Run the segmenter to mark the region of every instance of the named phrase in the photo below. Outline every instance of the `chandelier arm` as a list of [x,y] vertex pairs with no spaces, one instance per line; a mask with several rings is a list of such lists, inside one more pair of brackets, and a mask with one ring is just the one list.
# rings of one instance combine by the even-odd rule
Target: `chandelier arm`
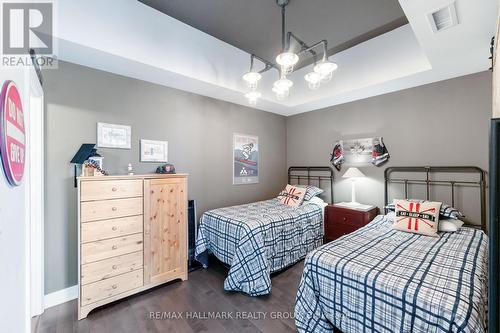
[[284,51],[288,49],[289,48],[289,44],[287,48],[286,41],[286,6],[282,6],[281,8],[282,20],[282,50]]
[[265,66],[266,67],[258,72],[261,73],[261,74],[273,68],[279,71],[279,69],[277,66],[270,62],[254,54],[251,54],[251,67],[250,71],[253,69],[254,59],[256,59],[262,62]]
[[311,46],[307,45],[304,41],[297,36],[291,32],[288,32],[288,42],[287,50],[291,49],[290,48],[291,41],[292,37],[301,47],[300,52],[299,50],[298,55],[303,54],[301,53],[309,52],[313,57],[317,57],[317,52],[313,50],[319,45],[327,40],[323,40]]
[[323,61],[327,61],[328,56],[327,54],[328,48],[328,44],[327,40],[323,40],[322,42],[323,46]]
[[254,57],[255,56],[251,55],[250,68],[249,72],[252,72],[254,65]]
[[313,53],[310,51],[313,51],[315,53],[314,49],[320,46],[324,47],[323,48],[323,59],[325,59],[326,55],[327,42],[326,40],[322,40],[310,46],[305,47],[307,48],[302,48],[299,54],[301,53],[308,52]]

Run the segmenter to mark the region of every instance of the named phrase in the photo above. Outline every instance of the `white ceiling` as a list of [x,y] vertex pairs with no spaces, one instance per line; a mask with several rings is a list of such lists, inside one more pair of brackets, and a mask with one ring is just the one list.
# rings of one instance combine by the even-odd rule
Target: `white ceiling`
[[[59,59],[243,105],[248,105],[243,95],[247,90],[240,76],[249,69],[249,54],[134,0],[121,0],[118,7],[115,2],[95,0],[65,0],[58,2],[56,21],[57,52]],[[486,70],[490,67],[489,54],[489,42],[495,31],[498,5],[497,0],[480,0],[481,4],[470,0],[455,0],[460,24],[453,28],[434,34],[427,19],[427,14],[448,4],[451,0],[398,0],[408,19],[408,24],[330,57],[340,65],[332,82],[314,91],[309,91],[302,77],[311,69],[306,67],[292,74],[290,78],[295,82],[290,98],[279,103],[269,91],[278,73],[272,70],[265,74],[259,88],[263,95],[256,108],[284,115],[296,114],[450,78]]]

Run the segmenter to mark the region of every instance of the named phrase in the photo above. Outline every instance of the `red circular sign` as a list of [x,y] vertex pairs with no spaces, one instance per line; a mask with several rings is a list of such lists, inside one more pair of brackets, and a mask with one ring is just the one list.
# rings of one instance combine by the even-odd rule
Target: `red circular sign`
[[6,81],[2,88],[0,98],[0,149],[4,170],[8,180],[11,185],[16,186],[20,185],[24,174],[25,165],[26,143],[26,132],[24,118],[24,113],[21,98],[17,87],[13,81]]

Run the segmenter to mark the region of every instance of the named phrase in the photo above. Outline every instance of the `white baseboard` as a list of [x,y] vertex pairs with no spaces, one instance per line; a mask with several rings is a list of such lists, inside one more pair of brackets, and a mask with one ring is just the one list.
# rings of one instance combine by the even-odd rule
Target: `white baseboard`
[[44,309],[45,309],[64,303],[78,298],[78,285],[76,285],[45,295],[44,298]]

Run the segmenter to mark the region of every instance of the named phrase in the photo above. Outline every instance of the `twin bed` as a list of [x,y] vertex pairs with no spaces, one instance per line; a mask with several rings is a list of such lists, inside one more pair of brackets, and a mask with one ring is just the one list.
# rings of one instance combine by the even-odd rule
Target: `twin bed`
[[[331,243],[321,246],[323,231],[323,221],[320,207],[308,204],[295,208],[283,209],[277,200],[210,211],[202,220],[197,253],[203,263],[203,255],[212,252],[221,260],[231,265],[224,287],[228,290],[242,291],[253,296],[271,292],[270,274],[294,263],[306,256],[303,274],[296,297],[295,320],[299,332],[331,332],[336,328],[345,333],[352,332],[487,332],[487,245],[485,209],[485,172],[475,167],[433,168],[390,168],[386,170],[386,204],[389,203],[388,184],[403,183],[406,198],[410,184],[424,185],[428,201],[432,186],[451,187],[451,200],[454,204],[457,187],[475,187],[479,188],[481,224],[465,226],[454,232],[441,233],[438,238],[397,231],[392,228],[393,221],[389,215],[379,215],[368,225]],[[464,173],[478,176],[479,180],[431,180],[434,173]],[[391,178],[391,173],[424,173],[424,179]]]
[[[281,204],[277,198],[254,203],[212,210],[203,214],[198,232],[198,236],[196,244],[196,259],[207,267],[210,253],[230,267],[227,278],[224,283],[224,289],[230,291],[241,291],[253,296],[263,295],[271,292],[271,281],[270,274],[281,270],[303,259],[308,253],[322,245],[324,232],[323,221],[323,209],[326,204],[307,202],[298,207],[294,207]],[[333,172],[330,168],[320,167],[291,167],[288,172],[289,183],[294,182],[304,185],[325,185],[330,195],[330,201],[333,197]]]

